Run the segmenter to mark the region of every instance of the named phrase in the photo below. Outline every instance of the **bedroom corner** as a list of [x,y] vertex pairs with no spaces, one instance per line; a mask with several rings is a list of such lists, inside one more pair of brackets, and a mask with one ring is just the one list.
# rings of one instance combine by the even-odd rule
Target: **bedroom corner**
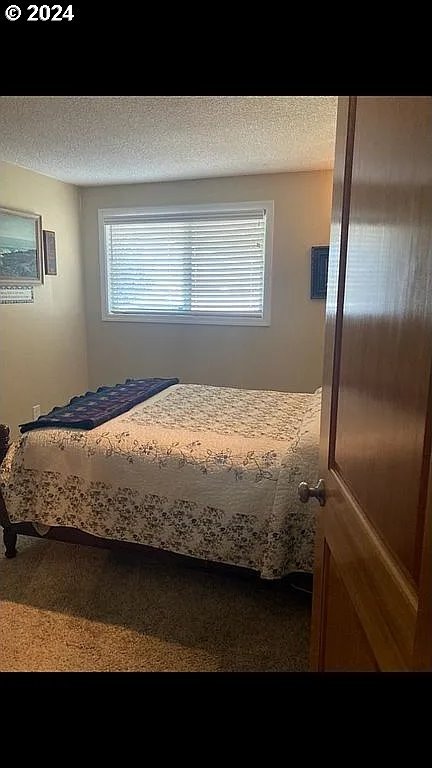
[[17,211],[32,212],[41,216],[43,229],[56,232],[57,275],[44,275],[43,284],[33,286],[34,302],[25,304],[0,304],[0,421],[10,426],[12,440],[18,436],[18,424],[31,420],[33,406],[39,405],[42,413],[56,404],[60,404],[88,387],[88,375],[84,296],[79,215],[80,209],[79,191],[77,187],[5,162],[0,162],[0,208]]

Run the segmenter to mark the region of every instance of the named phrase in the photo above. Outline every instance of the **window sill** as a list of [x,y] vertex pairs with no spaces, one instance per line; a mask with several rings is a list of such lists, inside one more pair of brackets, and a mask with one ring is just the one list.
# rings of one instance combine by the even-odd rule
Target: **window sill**
[[129,314],[131,315],[104,314],[101,321],[116,322],[136,322],[152,324],[176,324],[230,326],[259,326],[270,327],[270,318],[221,317],[193,317],[178,315],[149,315]]

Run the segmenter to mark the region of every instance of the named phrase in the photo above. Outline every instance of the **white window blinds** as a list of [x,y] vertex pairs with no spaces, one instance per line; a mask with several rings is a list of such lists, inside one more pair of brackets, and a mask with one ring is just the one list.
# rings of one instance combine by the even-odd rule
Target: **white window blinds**
[[109,318],[126,318],[132,316],[152,319],[165,318],[172,322],[177,318],[202,319],[217,322],[237,318],[262,320],[264,316],[266,264],[266,241],[267,209],[255,207],[250,208],[218,210],[172,212],[111,214],[103,212],[103,234],[105,265],[106,308]]

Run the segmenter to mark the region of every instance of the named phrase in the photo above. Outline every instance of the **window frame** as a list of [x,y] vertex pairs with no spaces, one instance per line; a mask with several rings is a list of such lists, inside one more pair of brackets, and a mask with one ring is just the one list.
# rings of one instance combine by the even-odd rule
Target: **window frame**
[[[110,322],[139,322],[157,324],[226,325],[237,326],[271,326],[271,286],[273,247],[273,233],[274,201],[251,200],[246,202],[236,202],[198,205],[180,205],[148,206],[98,209],[99,251],[101,295],[102,320]],[[266,212],[266,221],[264,247],[263,304],[263,316],[259,318],[255,317],[236,316],[226,317],[218,314],[208,315],[201,317],[172,313],[146,313],[126,314],[110,313],[109,308],[107,262],[105,243],[105,218],[119,216],[123,217],[141,215],[195,213],[207,213],[227,211],[255,210],[262,207]]]

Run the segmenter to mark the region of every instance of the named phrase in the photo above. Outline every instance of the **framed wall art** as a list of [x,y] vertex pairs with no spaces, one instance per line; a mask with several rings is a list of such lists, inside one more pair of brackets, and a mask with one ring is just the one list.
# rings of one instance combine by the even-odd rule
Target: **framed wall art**
[[34,303],[34,292],[32,286],[19,286],[1,285],[0,283],[0,304],[11,304]]
[[57,268],[56,245],[55,232],[47,230],[43,230],[44,265],[46,275],[57,275]]
[[311,248],[311,278],[310,299],[326,299],[327,289],[327,277],[329,250],[329,246],[315,246]]
[[39,284],[43,283],[42,256],[42,231],[41,216],[33,213],[0,208],[0,285],[18,285],[23,286]]

